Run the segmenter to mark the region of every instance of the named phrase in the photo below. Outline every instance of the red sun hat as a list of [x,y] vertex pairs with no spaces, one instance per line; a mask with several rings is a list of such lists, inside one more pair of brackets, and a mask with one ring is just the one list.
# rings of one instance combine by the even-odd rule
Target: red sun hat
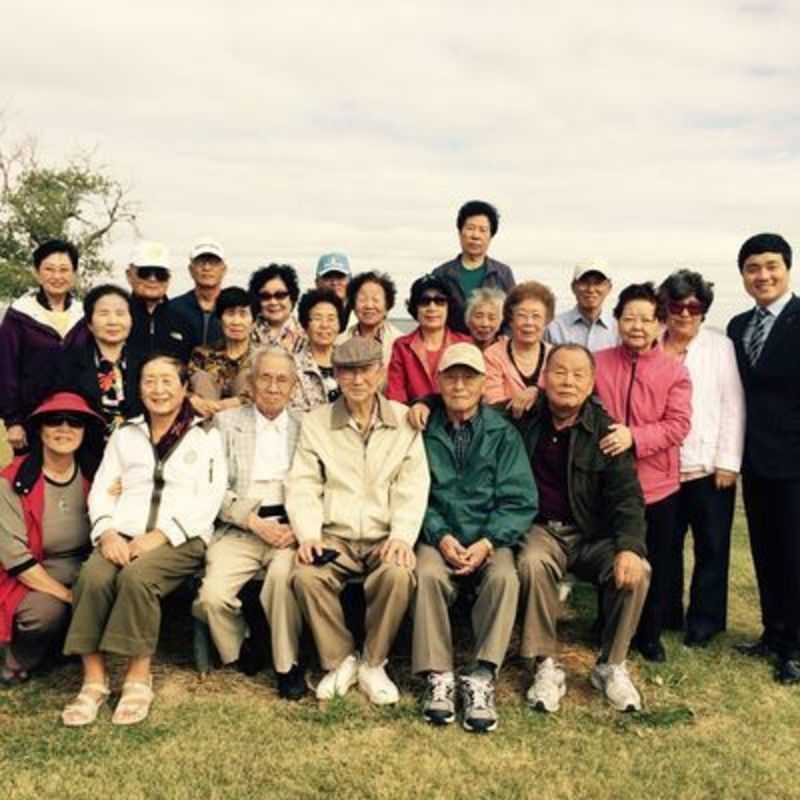
[[51,395],[40,404],[28,417],[28,423],[35,422],[36,418],[46,414],[55,413],[78,413],[95,419],[102,423],[104,422],[103,418],[89,406],[85,399],[76,393],[68,392],[58,392]]

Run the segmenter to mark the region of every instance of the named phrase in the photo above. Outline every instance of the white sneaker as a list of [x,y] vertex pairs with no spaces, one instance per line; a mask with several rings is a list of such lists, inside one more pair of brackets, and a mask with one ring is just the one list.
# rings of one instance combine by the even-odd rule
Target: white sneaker
[[558,711],[560,702],[566,691],[566,681],[563,669],[550,656],[538,663],[534,680],[527,692],[527,700],[529,705],[536,710],[552,713]]
[[337,668],[326,673],[317,685],[316,696],[318,700],[329,700],[336,696],[344,696],[351,687],[357,682],[358,660],[355,654],[349,654]]
[[613,707],[619,711],[628,712],[641,710],[641,697],[631,680],[625,662],[618,664],[598,663],[594,668],[590,678],[592,685],[603,693]]
[[397,703],[399,699],[399,692],[396,686],[388,676],[385,670],[386,660],[382,664],[372,667],[363,662],[358,666],[358,681],[359,687],[368,697],[371,702],[376,705],[387,705]]

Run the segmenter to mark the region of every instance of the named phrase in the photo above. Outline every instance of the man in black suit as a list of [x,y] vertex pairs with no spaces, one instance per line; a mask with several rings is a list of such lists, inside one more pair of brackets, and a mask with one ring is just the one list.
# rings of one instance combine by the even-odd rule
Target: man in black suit
[[759,641],[739,646],[740,652],[758,656],[778,656],[777,680],[787,684],[800,682],[800,301],[790,289],[791,247],[780,235],[763,233],[750,238],[741,247],[737,261],[745,289],[756,302],[756,307],[733,318],[728,327],[728,335],[733,340],[746,397],[747,413],[744,463],[742,469],[744,501],[760,598],[764,631]]

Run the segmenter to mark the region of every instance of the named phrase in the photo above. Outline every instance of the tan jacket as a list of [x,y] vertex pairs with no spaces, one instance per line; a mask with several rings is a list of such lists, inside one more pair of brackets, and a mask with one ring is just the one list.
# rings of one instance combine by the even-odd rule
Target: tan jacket
[[418,536],[427,503],[429,484],[429,472],[422,438],[406,421],[407,408],[401,404],[390,401],[378,395],[378,419],[366,445],[361,435],[353,426],[343,398],[313,410],[304,416],[299,440],[287,482],[286,505],[292,528],[300,543],[321,538],[322,533],[353,540],[376,541],[388,537],[400,539],[413,546]]

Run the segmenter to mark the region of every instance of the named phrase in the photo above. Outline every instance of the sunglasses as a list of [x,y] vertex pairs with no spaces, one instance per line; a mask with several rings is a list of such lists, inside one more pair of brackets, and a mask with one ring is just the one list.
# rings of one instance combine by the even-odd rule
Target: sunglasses
[[426,294],[421,297],[418,303],[419,306],[423,307],[431,304],[440,307],[446,306],[448,302],[448,298],[443,295],[434,295]]
[[85,428],[86,424],[86,420],[82,416],[66,413],[57,413],[43,416],[41,424],[50,427],[60,427],[65,424],[70,428],[79,429]]
[[679,317],[685,309],[691,316],[700,316],[705,313],[705,309],[702,303],[695,301],[684,303],[672,301],[668,303],[668,312]]
[[170,275],[169,270],[163,267],[151,266],[145,266],[143,267],[137,267],[136,272],[138,278],[145,280],[152,278],[159,282],[165,282],[169,280]]
[[272,300],[284,301],[290,296],[290,292],[286,290],[279,290],[274,292],[265,291],[259,292],[259,297],[263,300],[267,301]]

